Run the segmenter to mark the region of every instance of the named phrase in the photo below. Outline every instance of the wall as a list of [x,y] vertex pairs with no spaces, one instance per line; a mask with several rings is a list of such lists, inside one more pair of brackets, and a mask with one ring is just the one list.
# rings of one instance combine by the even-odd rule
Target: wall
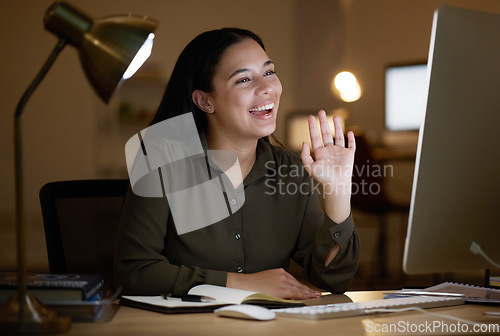
[[500,1],[492,0],[422,0],[418,1],[404,0],[342,0],[344,32],[341,66],[350,69],[358,75],[364,87],[364,95],[360,100],[352,104],[349,123],[362,126],[373,131],[380,136],[384,127],[383,111],[384,107],[384,97],[383,84],[385,67],[390,64],[419,61],[427,59],[433,15],[434,10],[439,6],[444,4],[491,12],[500,13]]

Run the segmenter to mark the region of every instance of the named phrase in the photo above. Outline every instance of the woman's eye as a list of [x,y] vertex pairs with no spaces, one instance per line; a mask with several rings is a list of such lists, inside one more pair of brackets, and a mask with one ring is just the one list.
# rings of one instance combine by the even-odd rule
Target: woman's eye
[[264,76],[268,76],[276,74],[276,72],[272,70],[268,70],[270,71],[265,72]]
[[243,78],[237,81],[236,84],[244,83],[250,81],[250,78],[246,77],[247,78]]

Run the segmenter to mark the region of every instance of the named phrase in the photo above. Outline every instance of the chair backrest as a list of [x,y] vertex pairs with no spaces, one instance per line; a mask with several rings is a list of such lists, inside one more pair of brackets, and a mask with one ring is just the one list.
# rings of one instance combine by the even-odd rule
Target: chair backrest
[[51,182],[43,186],[40,191],[40,197],[46,240],[50,273],[73,273],[82,274],[86,273],[101,274],[104,279],[104,294],[109,295],[113,289],[113,261],[114,243],[122,207],[129,184],[129,180],[78,180],[70,181]]

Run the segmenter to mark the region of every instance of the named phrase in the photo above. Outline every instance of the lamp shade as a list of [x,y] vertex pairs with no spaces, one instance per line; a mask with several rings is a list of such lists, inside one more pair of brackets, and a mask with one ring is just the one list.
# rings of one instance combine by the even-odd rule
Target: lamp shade
[[109,101],[115,89],[119,87],[123,79],[129,78],[131,74],[124,75],[130,67],[137,70],[150,55],[152,46],[153,33],[159,22],[143,16],[126,15],[108,17],[95,20],[83,12],[64,2],[57,2],[48,9],[44,20],[45,28],[62,38],[64,38],[78,50],[79,56],[86,75],[92,86],[101,99],[106,103]]

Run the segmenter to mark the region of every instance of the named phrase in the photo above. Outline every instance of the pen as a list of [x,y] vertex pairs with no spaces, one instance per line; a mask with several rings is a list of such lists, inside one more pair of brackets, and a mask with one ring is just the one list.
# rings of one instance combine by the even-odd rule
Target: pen
[[171,293],[167,294],[163,294],[162,297],[167,300],[172,300],[190,302],[201,302],[206,303],[215,301],[215,299],[207,296],[194,295],[188,294],[176,294]]

